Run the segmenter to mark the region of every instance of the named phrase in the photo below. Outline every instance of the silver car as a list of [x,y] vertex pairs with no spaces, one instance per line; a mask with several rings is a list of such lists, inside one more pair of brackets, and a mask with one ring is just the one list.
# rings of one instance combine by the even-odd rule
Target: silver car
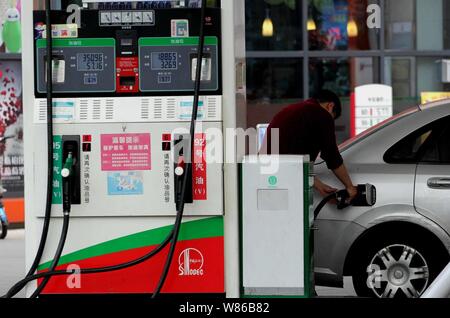
[[[320,214],[316,222],[315,245],[315,268],[317,285],[336,287],[343,287],[343,276],[352,276],[355,289],[359,296],[394,297],[419,297],[450,260],[450,100],[444,100],[411,109],[398,115],[360,135],[341,146],[342,155],[355,184],[371,183],[377,187],[377,204],[370,208],[351,207],[340,211],[332,204],[327,205]],[[340,184],[323,162],[317,162],[316,173],[321,180],[330,185],[339,188]],[[319,204],[320,197],[315,194],[315,202]]]

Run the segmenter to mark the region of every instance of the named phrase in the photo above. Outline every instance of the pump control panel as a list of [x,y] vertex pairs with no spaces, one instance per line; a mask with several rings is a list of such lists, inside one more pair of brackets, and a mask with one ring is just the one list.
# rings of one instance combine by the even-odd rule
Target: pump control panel
[[[155,92],[172,90],[181,91],[191,91],[196,71],[198,38],[141,38],[139,41],[139,47],[141,83],[140,88],[142,92]],[[218,72],[218,54],[217,49],[218,41],[217,37],[206,37],[204,54],[205,53],[202,63],[202,74],[201,78],[203,90],[216,91],[219,89]]]
[[[167,10],[162,9],[145,12],[131,10],[129,19],[122,11],[82,10],[82,24],[77,33],[77,37],[69,36],[69,33],[55,33],[53,43],[53,94],[58,97],[70,96],[71,93],[80,96],[91,96],[95,95],[110,96],[124,95],[143,96],[158,94],[182,95],[193,90],[196,72],[199,22],[198,10],[191,9]],[[220,11],[210,9],[205,31],[206,35],[202,68],[201,86],[202,94],[221,95],[220,42]],[[45,33],[41,30],[45,20],[44,12],[36,11],[34,18],[36,33],[35,49],[36,67],[36,97],[45,97],[46,89],[46,44]],[[56,25],[64,25],[68,15],[59,11],[52,18]],[[136,22],[141,19],[142,23]]]
[[[116,91],[116,83],[115,79],[116,65],[115,57],[116,49],[115,39],[109,38],[104,39],[86,38],[84,39],[55,39],[54,43],[52,67],[53,71],[53,83],[55,93],[86,93],[93,92],[99,93]],[[47,56],[46,55],[46,39],[38,39],[36,43],[37,51],[37,67],[38,85],[37,89],[38,93],[46,93],[46,72],[45,68]]]
[[[77,196],[71,215],[80,217],[107,216],[172,216],[176,214],[183,176],[177,175],[181,168],[180,157],[186,157],[185,153],[177,152],[179,144],[191,142],[186,138],[180,143],[179,137],[188,135],[192,111],[199,43],[200,9],[179,9],[129,10],[132,20],[123,10],[81,9],[81,23],[74,34],[64,31],[68,12],[52,11],[53,29],[52,53],[53,111],[56,138],[54,143],[61,148],[55,150],[55,157],[63,157],[65,136],[78,136]],[[185,197],[187,203],[186,214],[192,216],[223,215],[223,191],[217,191],[223,183],[223,158],[215,158],[213,163],[207,162],[206,154],[214,146],[207,142],[214,133],[223,129],[222,107],[221,10],[208,7],[205,19],[200,98],[197,118],[200,122],[195,133],[196,148],[193,154],[197,160],[189,176],[188,190]],[[46,123],[47,53],[47,41],[43,26],[45,22],[45,12],[34,11],[35,106],[34,123],[42,126]],[[62,183],[60,174],[61,161],[55,164],[55,186]],[[54,204],[56,210],[60,205],[60,188],[54,186]],[[35,177],[45,179],[45,170],[38,170]],[[136,21],[142,18],[142,24]]]

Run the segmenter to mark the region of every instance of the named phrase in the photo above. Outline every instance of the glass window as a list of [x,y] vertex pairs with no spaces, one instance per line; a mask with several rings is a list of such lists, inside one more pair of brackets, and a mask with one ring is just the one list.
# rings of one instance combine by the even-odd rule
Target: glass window
[[386,7],[385,18],[386,28],[385,32],[386,36],[386,49],[395,49],[441,50],[450,48],[449,31],[450,33],[450,20],[447,13],[450,11],[450,0],[386,0]]
[[62,8],[66,8],[68,6],[72,4],[76,4],[77,5],[82,6],[82,0],[62,0]]
[[269,123],[272,119],[281,109],[290,104],[303,100],[303,83],[302,79],[303,65],[302,59],[259,59],[247,59],[247,114],[248,112],[247,123],[248,127],[255,127],[259,124]]
[[387,163],[400,164],[415,164],[420,161],[429,162],[441,162],[447,160],[450,162],[450,153],[449,136],[450,130],[448,125],[449,117],[440,119],[427,125],[416,131],[400,141],[386,152],[384,159]]
[[377,58],[367,57],[358,57],[354,58],[311,58],[309,67],[310,75],[310,94],[313,95],[323,89],[328,89],[334,91],[340,96],[349,96],[355,87],[363,85],[377,83],[379,79],[379,61]]
[[314,58],[310,60],[309,69],[310,74],[309,83],[310,96],[313,96],[321,90],[326,89],[333,91],[341,97],[342,105],[342,116],[336,121],[336,131],[339,144],[351,137],[351,124],[350,97],[352,92],[354,92],[355,87],[368,84],[379,83],[379,59],[368,57],[358,57],[356,58],[346,58],[330,59]]
[[433,132],[433,137],[431,142],[427,145],[422,158],[421,157],[421,162],[427,163],[431,163],[450,164],[450,123],[448,119],[441,121],[440,129]]
[[386,45],[387,49],[415,49],[415,0],[387,0],[385,6],[385,21],[386,25],[385,29]]
[[276,103],[282,100],[292,100],[301,99],[303,96],[302,92],[303,88],[302,81],[302,59],[265,59],[253,58],[247,60],[247,95],[249,100],[257,100],[272,103]]
[[432,130],[429,126],[429,128],[422,130],[418,133],[415,133],[409,136],[402,140],[389,150],[388,151],[383,159],[388,163],[417,163],[418,159],[418,155],[419,151],[431,134]]
[[301,0],[246,0],[246,39],[247,50],[253,51],[260,50],[302,50],[302,27]]
[[379,1],[359,0],[330,0],[326,1],[318,0],[309,0],[308,17],[308,27],[309,45],[311,50],[371,50],[378,49],[379,44],[378,30],[367,28],[367,21],[368,17],[367,8],[369,4],[377,4]]
[[33,9],[36,10],[41,10],[45,9],[45,1],[43,0],[33,0]]
[[448,57],[387,57],[385,61],[385,84],[393,87],[394,101],[394,113],[399,113],[410,107],[421,103],[421,97],[423,93],[432,92],[446,92],[450,91],[450,83],[444,83],[442,76],[442,60],[449,59]]
[[385,84],[393,87],[393,106],[394,113],[399,113],[408,108],[419,103],[419,99],[416,93],[416,75],[415,58],[411,57],[397,57],[393,58],[387,57],[385,61]]
[[[81,6],[82,6],[82,0],[51,0],[51,6],[52,10],[65,10],[69,5],[74,4]],[[34,10],[45,10],[46,6],[46,1],[44,0],[33,0],[33,4]]]

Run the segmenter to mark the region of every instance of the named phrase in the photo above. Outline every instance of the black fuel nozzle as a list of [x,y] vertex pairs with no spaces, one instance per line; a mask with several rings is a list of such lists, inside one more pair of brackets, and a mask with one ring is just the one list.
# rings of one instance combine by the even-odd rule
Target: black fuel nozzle
[[337,200],[337,207],[340,211],[350,206],[361,207],[365,207],[374,206],[376,203],[376,186],[369,184],[363,185],[357,185],[357,195],[351,202],[349,199],[349,193],[345,190],[341,190],[329,195],[322,200],[314,210],[314,219],[316,219],[325,205],[329,202],[333,200]]
[[[192,183],[193,173],[192,168],[188,169],[188,165],[193,166],[189,163],[193,161],[192,160],[190,146],[190,136],[182,135],[174,135],[174,180],[175,202],[177,210],[179,210],[184,201],[185,204],[191,204],[194,202],[193,197],[193,188]],[[183,185],[187,177],[185,192],[183,197]]]
[[63,199],[63,210],[64,214],[71,212],[71,208],[72,202],[71,202],[73,182],[73,170],[75,163],[72,152],[69,152],[66,159],[62,170],[61,171],[62,181],[62,185],[63,191],[62,189]]
[[376,204],[376,186],[369,184],[361,184],[357,186],[357,194],[355,198],[351,201],[349,201],[349,193],[345,190],[341,190],[337,192],[336,191],[337,208],[340,210],[344,209],[350,206],[360,207],[364,207],[373,206]]
[[351,204],[348,199],[349,199],[349,195],[347,191],[348,190],[341,190],[337,192],[336,193],[337,206],[338,210],[342,210],[350,206]]

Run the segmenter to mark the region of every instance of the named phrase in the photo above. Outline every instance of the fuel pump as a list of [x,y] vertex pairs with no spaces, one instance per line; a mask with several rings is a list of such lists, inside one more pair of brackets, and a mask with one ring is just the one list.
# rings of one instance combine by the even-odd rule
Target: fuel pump
[[[25,119],[25,131],[36,140],[47,132],[52,138],[51,159],[47,164],[52,172],[51,217],[38,208],[46,205],[36,186],[45,172],[40,166],[47,160],[36,142],[29,143],[25,155],[29,158],[26,206],[27,233],[26,237],[27,265],[37,259],[37,275],[30,275],[11,289],[10,296],[25,284],[38,279],[38,289],[34,292],[36,284],[29,284],[28,294],[32,295],[128,293],[196,293],[225,294],[224,208],[225,184],[233,178],[224,174],[223,161],[211,164],[205,161],[210,131],[221,131],[225,125],[231,128],[236,127],[234,96],[230,96],[228,112],[222,109],[223,91],[235,91],[235,76],[222,75],[222,45],[233,43],[222,36],[222,15],[225,8],[227,21],[235,4],[220,4],[215,8],[188,8],[179,4],[186,1],[165,1],[165,7],[143,7],[134,2],[124,10],[99,5],[96,1],[86,0],[79,25],[68,23],[69,13],[32,8],[32,3],[24,4],[25,17],[33,21],[34,37],[24,41],[33,47],[23,59],[32,61],[34,77],[25,84],[26,98],[34,108]],[[175,140],[180,130],[190,143],[183,151],[183,160],[175,161]],[[48,239],[41,240],[42,250],[36,245],[42,229],[48,227]],[[70,213],[70,232],[67,222]],[[42,257],[33,257],[41,251]]]

